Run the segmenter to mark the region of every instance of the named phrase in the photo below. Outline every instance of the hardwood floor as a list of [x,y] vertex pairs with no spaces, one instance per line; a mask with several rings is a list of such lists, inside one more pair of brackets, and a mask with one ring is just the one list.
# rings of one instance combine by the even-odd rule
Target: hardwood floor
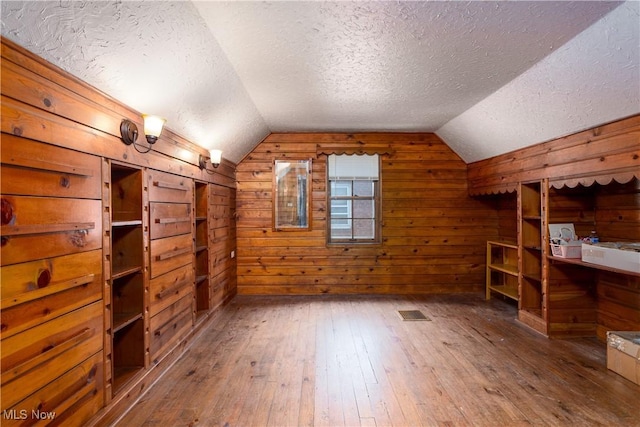
[[[640,425],[640,387],[606,369],[605,344],[593,339],[550,340],[534,333],[514,320],[517,311],[509,303],[494,299],[487,303],[480,294],[416,297],[390,296],[236,297],[208,329],[204,330],[185,354],[119,422],[119,426],[304,426],[461,426],[584,425],[625,426]],[[396,311],[420,309],[431,321],[403,321]]]

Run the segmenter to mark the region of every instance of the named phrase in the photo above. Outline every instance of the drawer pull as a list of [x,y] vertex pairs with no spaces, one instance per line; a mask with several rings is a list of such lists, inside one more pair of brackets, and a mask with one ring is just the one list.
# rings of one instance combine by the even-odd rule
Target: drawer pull
[[192,248],[179,248],[181,249],[176,249],[156,256],[156,260],[161,261],[169,259],[186,253],[191,252]]
[[179,218],[157,218],[155,219],[155,223],[160,224],[168,224],[177,223],[188,222],[192,219],[189,217],[183,217]]
[[189,277],[178,282],[172,286],[165,289],[164,289],[156,294],[156,298],[158,299],[162,299],[168,295],[176,292],[182,287],[187,284],[191,284],[191,279],[190,281]]
[[57,172],[86,177],[92,177],[94,173],[91,169],[52,162],[44,160],[30,158],[28,159],[20,157],[13,157],[7,160],[3,159],[3,163],[4,163],[40,170]]
[[178,184],[170,183],[172,182],[160,181],[153,181],[153,186],[160,188],[164,188],[177,190],[182,191],[188,191],[188,190],[184,185],[182,182]]
[[94,229],[95,227],[95,222],[89,222],[85,223],[74,223],[52,224],[13,225],[2,225],[1,230],[1,234],[4,236],[11,236],[28,235],[67,232],[70,231],[78,231]]
[[16,305],[60,292],[69,289],[90,283],[94,280],[95,274],[88,274],[83,276],[59,282],[55,282],[44,287],[25,292],[15,296],[3,299],[0,302],[0,309],[3,310]]
[[60,355],[71,348],[88,339],[92,335],[92,331],[90,328],[86,328],[78,334],[56,345],[54,345],[48,348],[42,353],[12,368],[2,375],[2,382],[6,384],[14,380],[25,373],[43,363]]

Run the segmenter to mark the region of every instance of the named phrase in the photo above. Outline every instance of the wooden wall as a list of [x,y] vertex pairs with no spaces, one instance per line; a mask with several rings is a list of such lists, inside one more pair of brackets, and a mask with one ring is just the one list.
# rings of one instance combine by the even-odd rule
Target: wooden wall
[[518,183],[549,178],[551,185],[557,188],[567,185],[574,187],[579,184],[589,185],[595,182],[607,184],[614,178],[620,182],[627,182],[634,176],[640,179],[640,114],[632,117],[561,138],[539,144],[509,153],[469,164],[468,169],[469,188],[471,195],[496,194],[515,190]]
[[[100,407],[107,405],[91,422],[106,423],[112,421],[141,395],[184,350],[196,331],[214,318],[220,305],[234,296],[236,291],[236,264],[230,253],[235,250],[235,165],[225,159],[211,176],[198,168],[198,154],[209,155],[205,150],[171,131],[169,123],[150,153],[142,154],[121,142],[120,124],[123,119],[130,119],[142,130],[143,124],[140,114],[2,37],[1,86],[1,124],[3,155],[2,162],[21,167],[24,161],[5,154],[17,151],[22,155],[33,145],[40,148],[31,152],[29,161],[40,164],[40,169],[55,168],[56,157],[50,158],[49,153],[65,152],[65,162],[71,162],[78,157],[94,159],[99,166],[94,170],[85,165],[80,165],[79,170],[90,170],[89,175],[97,180],[109,176],[108,165],[112,161],[144,171],[161,171],[207,184],[211,190],[209,248],[211,256],[209,273],[211,278],[210,309],[199,318],[197,323],[189,322],[162,357],[147,366],[145,372],[130,382],[112,400],[109,385],[98,395]],[[105,367],[99,371],[100,377],[110,378],[110,341],[108,337],[111,323],[109,308],[111,303],[109,284],[106,277],[99,290],[99,316],[95,322],[99,325],[98,339],[104,342],[104,356],[97,362]],[[102,206],[97,199],[98,208],[95,213],[97,234],[102,234],[102,219],[109,225],[108,178],[103,185]],[[98,249],[102,273],[95,276],[101,278],[110,274],[109,235],[105,231],[102,245]],[[20,196],[35,191],[50,191],[46,188],[33,190],[33,183],[22,182],[17,185],[2,187]],[[31,305],[25,303],[23,312],[37,312],[49,317],[59,316],[45,305],[38,303]],[[45,221],[73,222],[74,211],[56,211],[56,218],[40,218]],[[3,177],[14,181],[29,176],[27,168],[21,176],[18,168],[13,168],[15,175],[9,175],[3,167]],[[75,424],[83,423],[95,410],[89,413],[75,414]],[[59,181],[63,186],[76,185],[73,176]],[[40,203],[42,209],[45,198],[33,198],[35,204]],[[16,263],[7,257],[2,265]],[[63,402],[62,406],[78,403],[71,400]],[[73,413],[75,406],[67,406],[67,413]],[[48,212],[35,206],[32,212]],[[145,299],[149,298],[149,287],[146,283]],[[38,396],[48,405],[47,395]],[[150,212],[146,203],[143,212]],[[73,347],[69,352],[77,353]],[[7,316],[4,309],[0,314]]]
[[[491,201],[473,199],[468,196],[466,164],[434,134],[317,134],[301,133],[297,134],[272,134],[238,164],[237,175],[238,290],[241,294],[387,293],[430,293],[480,291],[484,286],[484,258],[487,238],[496,239],[498,232],[498,215]],[[326,242],[326,158],[325,152],[388,152],[381,157],[382,243],[374,246],[328,246]],[[312,159],[312,229],[308,231],[272,231],[272,170],[274,159]]]
[[516,245],[517,241],[517,191],[507,193],[487,196],[477,197],[477,199],[482,201],[495,210],[497,217],[497,239],[501,241],[510,242]]
[[[640,242],[640,180],[636,179],[626,184],[613,184],[596,188],[595,199],[595,224],[600,237],[604,241],[617,241]],[[598,275],[597,298],[597,334],[603,339],[607,330],[640,330],[640,277],[613,273],[602,272]]]

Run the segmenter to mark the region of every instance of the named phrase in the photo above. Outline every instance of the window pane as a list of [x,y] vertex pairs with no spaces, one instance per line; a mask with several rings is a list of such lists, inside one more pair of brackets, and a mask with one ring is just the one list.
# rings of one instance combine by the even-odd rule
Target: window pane
[[354,225],[353,230],[354,238],[359,239],[373,239],[375,236],[375,223],[373,219],[354,219],[353,223]]
[[374,194],[374,181],[353,181],[353,195],[361,197],[372,197]]
[[364,200],[359,199],[353,201],[353,217],[356,218],[371,218],[371,219],[375,217],[375,211],[374,207],[375,205],[373,200],[366,199]]
[[352,181],[331,181],[331,197],[340,196],[351,196],[351,191]]
[[351,201],[349,200],[332,200],[331,203],[331,214],[332,216],[337,215],[344,215],[348,214],[350,206],[349,205]]
[[346,220],[348,224],[346,225],[340,222],[342,220],[331,220],[331,239],[349,239],[353,238],[351,224],[351,220]]

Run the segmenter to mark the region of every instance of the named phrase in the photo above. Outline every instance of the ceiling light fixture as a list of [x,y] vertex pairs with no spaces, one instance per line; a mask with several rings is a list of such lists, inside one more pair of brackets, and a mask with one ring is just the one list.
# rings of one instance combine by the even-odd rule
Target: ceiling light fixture
[[206,168],[206,160],[210,160],[213,167],[216,168],[220,165],[222,157],[222,151],[217,149],[213,149],[209,150],[210,157],[207,157],[200,154],[199,157],[199,168],[206,171],[207,173],[212,174],[215,172]]
[[138,129],[135,123],[127,119],[123,119],[120,126],[121,138],[126,145],[132,145],[139,153],[146,153],[152,150],[152,144],[155,144],[161,133],[166,120],[157,116],[147,115],[143,115],[144,125],[144,132],[149,145],[145,151],[141,150],[136,142],[138,134]]

